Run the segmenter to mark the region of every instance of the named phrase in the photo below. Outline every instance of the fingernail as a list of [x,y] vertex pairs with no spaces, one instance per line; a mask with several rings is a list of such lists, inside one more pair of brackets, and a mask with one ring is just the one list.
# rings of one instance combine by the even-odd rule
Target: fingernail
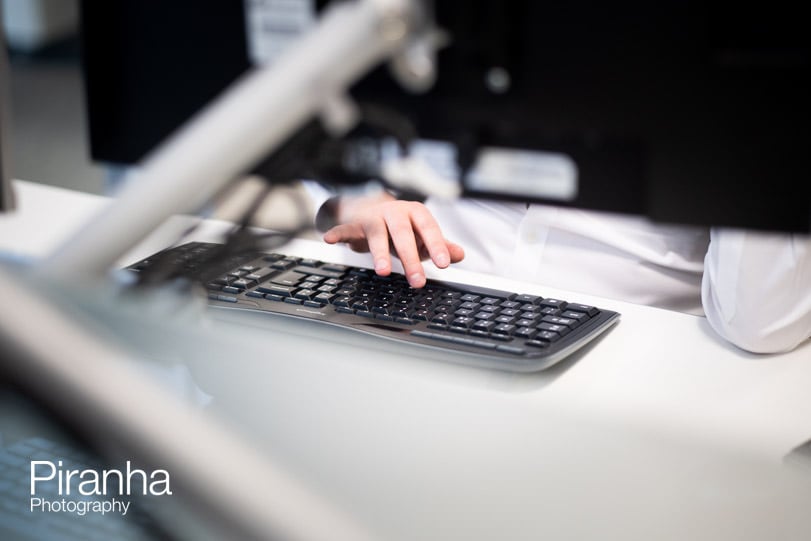
[[381,272],[386,270],[387,268],[387,263],[384,259],[380,259],[375,262],[375,269],[377,272]]
[[436,258],[436,264],[440,267],[444,267],[448,266],[450,262],[449,257],[449,256],[443,253],[444,254],[439,254]]

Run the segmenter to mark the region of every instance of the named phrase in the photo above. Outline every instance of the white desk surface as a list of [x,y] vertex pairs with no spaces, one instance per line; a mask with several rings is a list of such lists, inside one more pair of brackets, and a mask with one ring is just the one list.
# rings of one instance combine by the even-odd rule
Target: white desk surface
[[[440,362],[412,349],[392,351],[387,342],[332,331],[313,335],[313,326],[268,324],[265,330],[252,329],[247,353],[191,364],[195,382],[214,398],[215,409],[299,473],[366,520],[386,538],[481,539],[531,539],[543,534],[589,537],[602,531],[623,531],[626,538],[764,538],[776,527],[796,527],[795,500],[737,484],[736,466],[719,483],[713,448],[776,464],[795,446],[811,438],[811,343],[783,355],[757,356],[745,353],[716,337],[703,318],[456,270],[430,271],[432,277],[496,288],[565,298],[622,312],[622,322],[591,347],[547,371],[534,374],[510,374]],[[0,217],[0,250],[36,258],[45,254],[105,203],[105,198],[17,181],[19,212]],[[635,456],[626,443],[653,438],[655,448],[668,447],[695,459],[683,470],[690,483],[673,490],[654,490],[651,486],[676,487],[674,479],[649,486],[658,459],[647,452]],[[366,264],[364,255],[318,242],[299,240],[278,251],[337,262]],[[133,262],[165,246],[167,239],[158,232],[125,258]],[[214,317],[207,332],[240,333]],[[207,239],[222,225],[208,222],[193,238]],[[708,486],[696,486],[696,471],[705,473]],[[693,486],[699,498],[684,500]],[[294,334],[305,335],[302,341],[290,340]],[[622,479],[623,489],[610,484]]]

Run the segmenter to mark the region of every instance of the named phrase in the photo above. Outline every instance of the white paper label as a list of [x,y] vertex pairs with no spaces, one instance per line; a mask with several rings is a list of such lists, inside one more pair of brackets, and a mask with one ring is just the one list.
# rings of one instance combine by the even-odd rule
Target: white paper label
[[254,65],[265,65],[273,63],[285,49],[315,22],[316,18],[314,0],[245,0],[247,44],[249,58]]
[[531,198],[541,198],[564,201],[572,201],[578,194],[578,170],[574,161],[566,154],[540,151],[514,150],[501,148],[481,148],[476,161],[467,179],[467,187],[473,190]]

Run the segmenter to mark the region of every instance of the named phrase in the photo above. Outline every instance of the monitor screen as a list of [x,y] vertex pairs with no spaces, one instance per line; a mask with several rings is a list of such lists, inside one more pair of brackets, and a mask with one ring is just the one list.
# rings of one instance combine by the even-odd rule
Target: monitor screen
[[[808,231],[811,226],[811,185],[805,153],[809,143],[809,39],[796,8],[779,2],[760,8],[722,2],[578,2],[554,3],[523,1],[494,2],[435,1],[437,23],[451,38],[438,55],[439,73],[435,86],[425,94],[410,94],[394,82],[384,66],[372,72],[351,90],[358,102],[392,110],[413,125],[420,139],[418,146],[445,171],[463,178],[466,196],[532,201],[646,215],[659,222],[734,226],[769,230]],[[83,8],[84,43],[92,154],[96,160],[134,163],[255,62],[263,61],[279,37],[296,33],[305,27],[290,11],[322,10],[326,1],[253,2],[181,1],[161,4],[133,1],[86,3]],[[382,138],[373,150],[385,155],[386,143]],[[368,151],[368,132],[357,148]]]

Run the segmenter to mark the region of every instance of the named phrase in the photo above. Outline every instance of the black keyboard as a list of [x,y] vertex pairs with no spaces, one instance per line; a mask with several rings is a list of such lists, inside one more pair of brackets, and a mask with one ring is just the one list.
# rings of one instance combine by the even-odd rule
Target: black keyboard
[[409,286],[404,276],[394,273],[386,277],[379,276],[369,269],[283,255],[253,252],[219,258],[211,258],[223,245],[208,243],[189,243],[159,253],[131,266],[130,270],[145,273],[158,269],[179,269],[205,286],[211,304],[308,319],[391,339],[455,352],[456,361],[524,372],[542,370],[563,359],[609,328],[619,317],[619,313],[564,300],[477,287],[472,285],[429,280],[424,288],[416,289]]

